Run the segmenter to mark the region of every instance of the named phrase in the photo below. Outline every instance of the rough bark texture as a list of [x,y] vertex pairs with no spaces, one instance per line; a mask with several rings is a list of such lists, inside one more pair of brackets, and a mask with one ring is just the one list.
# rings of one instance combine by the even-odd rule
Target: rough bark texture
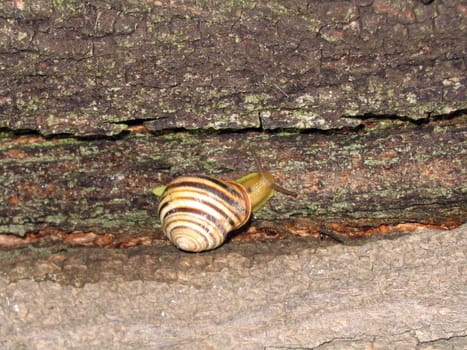
[[307,218],[309,226],[330,223],[363,227],[404,222],[416,222],[452,226],[465,221],[467,200],[465,180],[466,148],[465,28],[467,9],[463,1],[436,1],[426,5],[419,1],[270,1],[266,2],[152,1],[12,1],[0,3],[0,162],[0,233],[22,235],[51,227],[65,231],[90,231],[99,234],[146,233],[155,231],[155,200],[149,190],[183,173],[208,173],[234,179],[252,169],[251,148],[276,173],[279,182],[300,194],[296,199],[278,196],[256,217],[277,220]]
[[[466,215],[465,152],[466,120],[462,117],[459,124],[447,120],[446,125],[401,127],[338,135],[285,133],[267,134],[252,132],[238,134],[202,135],[179,133],[156,137],[145,134],[133,135],[117,140],[80,141],[67,138],[46,140],[23,138],[19,144],[17,138],[3,139],[0,156],[4,172],[0,174],[1,192],[4,200],[0,205],[0,232],[22,235],[29,231],[36,231],[50,225],[69,231],[80,230],[101,233],[150,233],[157,226],[156,213],[157,198],[150,192],[152,188],[165,183],[178,175],[201,172],[235,179],[254,169],[253,160],[247,149],[256,149],[261,159],[277,176],[278,182],[297,191],[297,198],[277,194],[266,208],[257,213],[256,218],[277,220],[308,217],[319,223],[337,222],[354,226],[366,226],[404,222],[418,222],[434,224],[463,222]],[[265,150],[275,149],[279,145],[283,148],[277,155]]]
[[[323,224],[351,236],[356,226],[368,233],[417,227],[406,222],[454,226],[465,221],[467,208],[466,173],[466,6],[464,1],[432,1],[361,0],[347,1],[111,1],[13,0],[0,3],[0,246],[20,246],[46,236],[66,243],[126,247],[136,244],[153,244],[124,250],[82,249],[47,243],[18,250],[0,251],[0,344],[2,348],[192,349],[221,348],[227,349],[346,348],[449,349],[466,347],[466,227],[448,232],[426,232],[395,240],[377,241],[362,245],[332,245],[282,234],[282,230],[308,236]],[[166,243],[156,242],[155,198],[149,190],[181,174],[201,172],[234,179],[254,169],[250,150],[256,151],[263,163],[275,173],[279,183],[298,192],[297,199],[277,195],[256,217],[266,221],[265,235],[287,239],[271,244],[243,244],[235,240],[215,251],[201,254],[184,254]],[[260,237],[255,224],[245,229]]]
[[467,231],[465,226],[460,229],[446,232],[423,232],[393,240],[382,240],[359,246],[336,245],[317,248],[310,247],[309,241],[269,245],[231,244],[204,255],[182,254],[172,247],[163,250],[153,247],[126,250],[80,249],[27,249],[24,253],[12,252],[0,254],[0,343],[3,349],[256,349],[348,349],[447,350],[467,348],[467,302],[466,285]]
[[303,129],[311,128],[328,129],[359,125],[359,116],[366,114],[406,116],[415,119],[466,109],[465,43],[467,7],[463,1],[436,1],[426,6],[420,1],[377,0],[343,1],[218,1],[88,1],[17,0],[0,2],[0,127],[18,130],[38,130],[44,135],[67,133],[78,135],[117,135],[133,120],[151,120],[146,124],[153,130],[172,128],[206,129],[283,128]]

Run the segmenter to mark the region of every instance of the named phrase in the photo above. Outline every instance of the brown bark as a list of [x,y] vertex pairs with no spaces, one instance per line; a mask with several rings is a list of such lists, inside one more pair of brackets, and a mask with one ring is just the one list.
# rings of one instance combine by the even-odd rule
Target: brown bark
[[428,5],[418,1],[379,0],[371,1],[253,1],[231,2],[189,1],[110,1],[94,0],[85,2],[36,0],[32,1],[3,1],[0,6],[0,127],[16,130],[36,130],[45,135],[68,133],[76,135],[117,135],[135,120],[147,121],[151,130],[179,128],[200,129],[288,128],[299,129],[332,129],[359,125],[361,116],[366,114],[406,116],[415,120],[467,108],[465,66],[466,8],[462,1],[436,1]]
[[340,133],[267,133],[253,132],[222,134],[171,133],[155,137],[151,134],[134,132],[118,140],[81,140],[66,138],[45,139],[28,137],[3,139],[0,158],[3,162],[1,216],[1,232],[20,234],[50,226],[55,226],[65,230],[88,230],[99,233],[150,233],[158,225],[155,216],[156,198],[150,192],[151,188],[164,184],[176,176],[192,173],[205,173],[228,178],[237,178],[254,169],[253,159],[248,150],[255,150],[264,163],[275,173],[279,183],[298,192],[297,199],[277,194],[266,208],[257,213],[256,218],[274,220],[306,217],[317,223],[335,222],[357,226],[370,226],[403,222],[419,222],[437,224],[445,222],[463,222],[466,212],[465,173],[465,116],[435,124],[407,126],[371,129],[356,132]]
[[64,2],[44,1],[7,1],[0,4],[0,127],[4,134],[1,140],[0,232],[22,235],[52,226],[64,231],[142,234],[153,232],[158,223],[154,214],[156,200],[149,190],[183,173],[208,173],[232,179],[254,169],[248,150],[253,149],[276,174],[280,183],[299,192],[297,200],[278,195],[256,217],[269,220],[306,220],[308,224],[334,223],[362,227],[411,222],[454,225],[466,221],[465,156],[466,130],[465,21],[467,10],[461,1],[437,2],[425,5],[421,2],[375,1],[242,2],[238,5],[205,2],[111,1]]

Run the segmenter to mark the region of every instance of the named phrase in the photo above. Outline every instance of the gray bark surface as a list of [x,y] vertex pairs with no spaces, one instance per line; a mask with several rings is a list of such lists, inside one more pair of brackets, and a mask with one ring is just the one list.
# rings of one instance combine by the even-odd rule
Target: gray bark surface
[[372,241],[358,246],[334,245],[311,247],[303,242],[275,243],[267,249],[260,245],[232,244],[217,251],[203,254],[183,254],[172,248],[157,251],[139,248],[125,251],[86,249],[38,253],[33,267],[22,254],[8,257],[9,264],[3,264],[0,280],[0,343],[3,349],[304,349],[464,349],[467,345],[467,263],[467,225],[452,231],[425,231],[391,240]]

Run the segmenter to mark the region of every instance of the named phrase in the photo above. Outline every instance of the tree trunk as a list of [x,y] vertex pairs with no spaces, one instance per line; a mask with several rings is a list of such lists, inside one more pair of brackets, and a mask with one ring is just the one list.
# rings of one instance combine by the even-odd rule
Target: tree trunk
[[379,240],[363,245],[327,245],[314,248],[311,240],[268,244],[229,244],[206,254],[181,254],[172,247],[141,247],[124,250],[90,249],[44,249],[28,248],[17,254],[4,252],[0,257],[0,291],[3,301],[0,305],[1,325],[2,347],[6,349],[196,349],[288,350],[295,349],[335,350],[342,349],[455,350],[467,348],[467,312],[465,254],[467,250],[467,225],[448,232],[424,231],[395,240]]
[[435,2],[426,5],[421,1],[320,1],[218,2],[108,1],[65,2],[45,1],[9,1],[0,3],[0,162],[0,232],[22,236],[52,227],[65,231],[91,231],[98,234],[150,234],[159,225],[154,213],[157,200],[149,190],[185,173],[205,173],[233,179],[255,169],[250,149],[276,174],[279,183],[298,192],[297,199],[278,195],[255,217],[266,220],[289,220],[293,231],[304,222],[309,228],[331,223],[345,226],[370,227],[408,222],[453,226],[465,221],[467,206],[465,179],[466,119],[465,30],[467,8],[461,1]]

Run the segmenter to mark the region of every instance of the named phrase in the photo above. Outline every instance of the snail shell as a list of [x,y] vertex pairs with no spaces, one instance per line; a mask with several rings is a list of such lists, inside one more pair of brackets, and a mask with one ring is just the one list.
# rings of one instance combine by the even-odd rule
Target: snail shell
[[154,195],[160,196],[158,212],[164,233],[172,243],[182,250],[196,252],[213,249],[221,245],[224,241],[228,233],[243,226],[250,218],[251,212],[259,209],[278,191],[290,195],[296,194],[275,184],[272,174],[262,168],[257,156],[253,153],[258,171],[247,175],[235,181],[224,180],[209,176],[182,176],[172,181],[166,186],[159,187],[153,190]]
[[247,222],[251,214],[251,205],[250,198],[245,188],[240,184],[233,181],[223,180],[208,176],[182,176],[169,183],[161,196],[158,208],[158,213],[163,226],[163,231],[172,243],[182,250],[196,252],[213,249],[221,245],[229,232],[242,226]]

